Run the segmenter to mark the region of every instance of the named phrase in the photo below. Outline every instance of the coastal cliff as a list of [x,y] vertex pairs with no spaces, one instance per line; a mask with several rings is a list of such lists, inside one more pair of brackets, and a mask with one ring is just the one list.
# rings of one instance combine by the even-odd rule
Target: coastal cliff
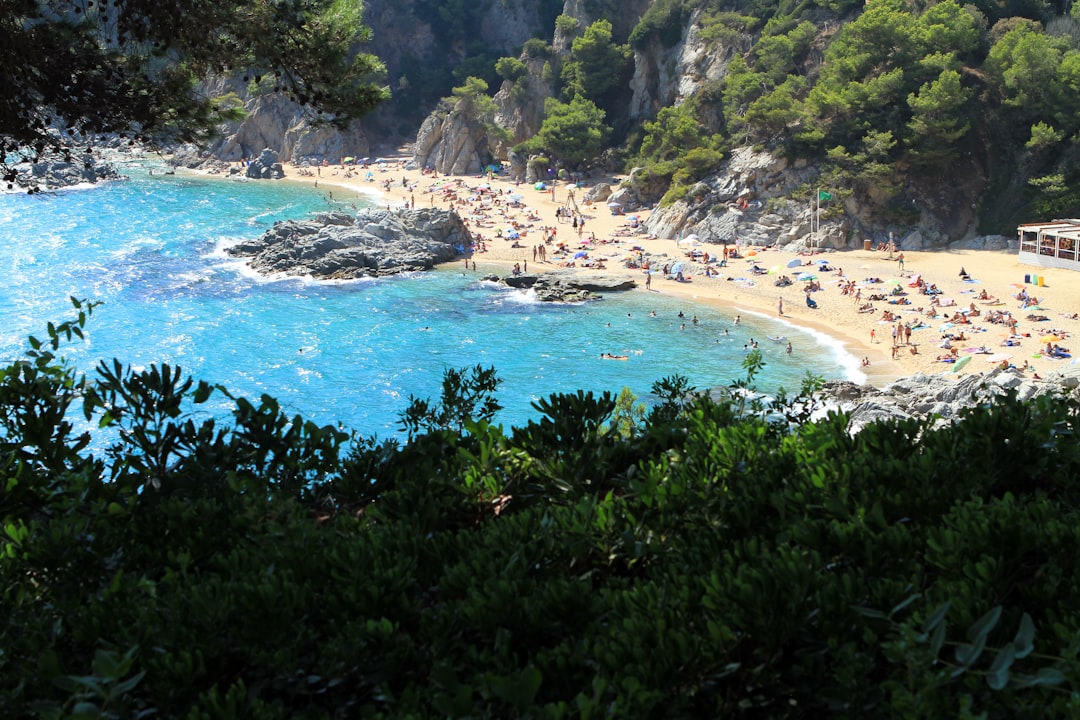
[[[210,149],[187,154],[185,164],[238,160],[270,147],[285,161],[308,164],[383,153],[412,142],[415,162],[448,174],[476,174],[490,165],[529,159],[591,181],[625,171],[633,176],[620,199],[661,209],[653,228],[672,235],[697,233],[709,242],[782,235],[785,242],[805,241],[814,193],[828,195],[816,244],[839,248],[894,238],[908,248],[935,248],[1013,232],[1016,222],[1080,212],[1080,194],[1073,189],[1080,114],[1075,112],[1072,73],[1080,51],[1059,39],[1077,20],[1051,6],[1014,16],[1010,8],[962,6],[951,0],[916,7],[890,2],[734,9],[714,0],[507,0],[464,3],[447,0],[372,0],[364,12],[373,34],[365,48],[382,58],[392,99],[344,132],[310,123],[299,108],[258,85],[218,79],[208,87],[212,94],[232,93],[244,102],[246,119],[222,127],[222,136]],[[756,219],[728,212],[728,187],[743,182],[745,151],[771,156],[748,201],[762,203]],[[483,119],[464,111],[458,88],[474,88],[468,102],[491,102]],[[1032,62],[1024,61],[1020,48],[1029,48]]]

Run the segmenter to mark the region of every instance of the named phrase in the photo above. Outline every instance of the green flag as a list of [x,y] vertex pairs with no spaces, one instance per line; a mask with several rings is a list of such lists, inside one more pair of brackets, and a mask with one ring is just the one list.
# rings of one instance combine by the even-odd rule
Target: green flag
[[834,196],[830,193],[825,191],[818,191],[818,197],[819,201],[827,201],[832,200]]

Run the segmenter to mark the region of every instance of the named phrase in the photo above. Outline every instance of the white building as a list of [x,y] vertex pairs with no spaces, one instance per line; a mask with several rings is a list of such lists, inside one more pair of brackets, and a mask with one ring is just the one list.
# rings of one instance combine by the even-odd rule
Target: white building
[[1080,247],[1080,219],[1064,219],[1049,222],[1024,224],[1018,227],[1019,241],[1019,262],[1026,264],[1049,268],[1058,268],[1080,270],[1080,259],[1077,252]]

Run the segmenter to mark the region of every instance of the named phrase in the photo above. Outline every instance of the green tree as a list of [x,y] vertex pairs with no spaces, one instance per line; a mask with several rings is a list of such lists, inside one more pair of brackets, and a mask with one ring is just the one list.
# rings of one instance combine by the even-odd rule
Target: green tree
[[957,152],[956,143],[970,130],[970,123],[966,120],[968,104],[974,92],[962,86],[960,73],[954,70],[944,70],[937,79],[922,86],[919,91],[908,96],[907,102],[912,111],[912,117],[908,124],[911,134],[909,145],[916,155],[926,160],[932,159],[940,161],[954,156]]
[[527,68],[524,62],[514,57],[502,57],[496,62],[495,67],[496,71],[501,77],[510,82],[515,82],[526,74]]
[[1062,40],[1050,37],[1040,32],[1038,26],[1032,23],[1023,23],[1010,28],[991,48],[985,64],[992,85],[1004,105],[1018,109],[1022,115],[1029,117],[1047,117],[1052,110],[1054,97],[1052,80],[1057,75],[1062,59]]
[[571,47],[571,59],[564,64],[561,76],[567,98],[577,95],[599,103],[621,80],[630,58],[629,47],[612,43],[612,24],[606,20],[598,20],[587,27],[582,36],[574,40]]
[[799,99],[805,86],[805,82],[801,77],[792,75],[771,91],[751,103],[746,112],[745,119],[747,126],[754,130],[757,136],[774,139],[783,135],[803,117],[802,103]]
[[488,85],[484,80],[474,77],[468,77],[463,85],[453,88],[452,93],[455,111],[468,118],[481,124],[490,135],[506,140],[510,137],[509,131],[497,124],[495,119],[498,109],[494,99],[487,95]]
[[578,165],[599,155],[602,151],[610,128],[604,124],[605,114],[596,104],[578,95],[567,104],[550,97],[545,101],[545,118],[535,139],[540,148],[570,165]]
[[196,82],[211,74],[248,72],[251,79],[271,77],[273,88],[302,103],[326,112],[323,117],[341,126],[367,112],[389,95],[381,83],[382,65],[375,57],[355,51],[358,44],[369,40],[369,31],[362,23],[361,0],[298,0],[294,2],[191,0],[179,4],[145,0],[117,0],[113,2],[0,0],[0,161],[6,161],[10,153],[29,146],[39,150],[51,143],[48,127],[86,134],[115,132],[128,133],[139,139],[192,139],[204,136],[232,106],[195,93]]

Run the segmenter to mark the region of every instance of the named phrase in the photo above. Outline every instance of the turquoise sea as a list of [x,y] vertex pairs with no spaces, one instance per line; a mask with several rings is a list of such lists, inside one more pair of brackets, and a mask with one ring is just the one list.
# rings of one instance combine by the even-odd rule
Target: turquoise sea
[[[0,362],[24,352],[28,334],[43,335],[46,323],[72,318],[69,295],[103,302],[90,320],[86,341],[64,350],[84,372],[113,357],[138,368],[169,362],[192,375],[253,398],[269,392],[289,410],[321,424],[338,423],[366,435],[397,436],[398,418],[411,396],[436,398],[444,370],[475,365],[494,366],[501,378],[499,422],[514,426],[538,415],[530,403],[552,393],[580,389],[617,392],[625,385],[647,402],[652,382],[678,372],[699,388],[726,385],[743,375],[744,344],[757,337],[768,364],[757,384],[760,391],[795,390],[808,368],[828,378],[859,378],[858,362],[828,338],[743,312],[741,325],[731,323],[736,312],[690,304],[653,293],[621,293],[587,305],[539,304],[527,295],[486,282],[459,264],[434,272],[385,279],[335,283],[259,278],[222,251],[229,243],[259,235],[276,221],[334,208],[364,207],[370,200],[351,198],[285,182],[242,182],[182,175],[149,175],[144,165],[123,166],[130,179],[90,188],[34,195],[0,194]],[[787,335],[796,350],[791,358],[766,335]],[[223,414],[229,409],[221,397],[208,411]],[[630,356],[627,361],[601,360],[604,352]]]

